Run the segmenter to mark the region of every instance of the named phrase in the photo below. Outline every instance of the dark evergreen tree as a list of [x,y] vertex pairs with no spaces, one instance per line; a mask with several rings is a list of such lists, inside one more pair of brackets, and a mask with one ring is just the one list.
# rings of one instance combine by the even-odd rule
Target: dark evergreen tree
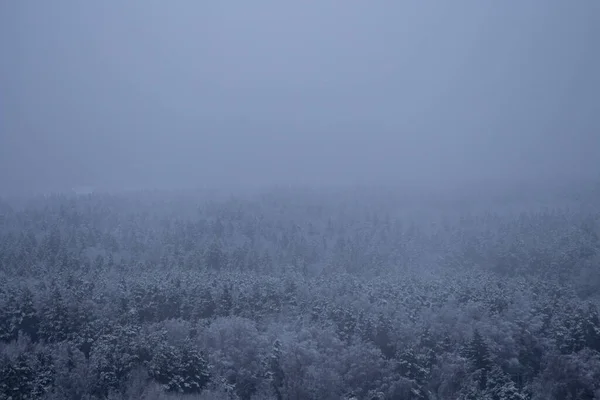
[[527,396],[517,388],[517,385],[510,378],[507,374],[502,371],[502,369],[496,366],[488,373],[486,386],[486,396],[491,400],[526,400]]
[[486,387],[488,373],[491,369],[492,365],[491,355],[487,345],[483,337],[477,329],[476,329],[471,340],[468,344],[465,350],[465,354],[471,363],[473,370],[477,372],[479,377],[478,382],[480,390]]
[[0,399],[13,400],[26,400],[31,398],[34,387],[35,372],[30,366],[25,354],[21,354],[16,359],[12,360],[5,356],[0,361]]
[[65,340],[71,332],[69,328],[69,313],[60,291],[55,284],[49,293],[49,297],[41,312],[41,316],[39,335],[43,340],[54,343]]
[[155,352],[153,359],[149,363],[149,370],[151,378],[164,386],[167,391],[181,393],[200,393],[208,383],[210,379],[208,364],[201,352],[189,343],[179,348],[164,344],[159,347]]

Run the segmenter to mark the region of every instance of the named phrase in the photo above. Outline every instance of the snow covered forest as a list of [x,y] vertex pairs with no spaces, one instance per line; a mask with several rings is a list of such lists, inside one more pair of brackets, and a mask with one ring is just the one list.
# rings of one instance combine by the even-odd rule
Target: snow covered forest
[[187,191],[142,191],[126,193],[59,194],[0,201],[0,399],[378,399],[600,400],[600,185],[581,184],[552,190],[472,191],[455,197],[372,188],[367,190],[316,190],[280,188],[236,195]]

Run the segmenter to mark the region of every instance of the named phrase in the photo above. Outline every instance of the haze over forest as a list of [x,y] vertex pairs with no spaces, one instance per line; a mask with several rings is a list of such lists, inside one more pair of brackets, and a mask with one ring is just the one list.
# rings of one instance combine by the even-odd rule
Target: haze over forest
[[154,188],[217,185],[325,184],[421,182],[434,184],[486,179],[561,179],[597,176],[600,151],[600,52],[593,50],[600,35],[600,3],[592,1],[499,2],[495,1],[437,2],[398,1],[226,2],[175,1],[80,2],[68,0],[51,2],[0,2],[0,193],[66,190],[81,185],[108,188]]
[[600,2],[591,0],[499,1],[274,1],[18,1],[0,1],[0,400],[600,400],[600,46]]

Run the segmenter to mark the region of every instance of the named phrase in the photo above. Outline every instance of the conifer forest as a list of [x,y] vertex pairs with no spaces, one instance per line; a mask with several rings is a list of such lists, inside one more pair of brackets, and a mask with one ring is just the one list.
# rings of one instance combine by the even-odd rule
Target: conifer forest
[[600,185],[587,183],[543,190],[481,191],[451,196],[379,188],[341,189],[275,188],[239,194],[198,191],[136,191],[116,193],[53,194],[23,198],[6,198],[0,202],[0,399],[259,399],[363,399],[600,400]]
[[0,400],[600,400],[600,0],[486,1],[245,0],[231,1],[175,0],[0,0]]

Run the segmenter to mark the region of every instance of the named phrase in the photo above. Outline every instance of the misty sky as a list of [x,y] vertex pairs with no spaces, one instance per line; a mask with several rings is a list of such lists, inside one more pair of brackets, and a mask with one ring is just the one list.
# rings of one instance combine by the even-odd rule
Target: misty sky
[[0,1],[0,191],[62,189],[80,185],[127,187],[195,186],[203,184],[360,183],[414,180],[449,182],[466,178],[564,176],[600,172],[600,2],[593,0],[485,1],[362,1],[356,0],[258,1],[161,1],[157,0],[103,1]]

